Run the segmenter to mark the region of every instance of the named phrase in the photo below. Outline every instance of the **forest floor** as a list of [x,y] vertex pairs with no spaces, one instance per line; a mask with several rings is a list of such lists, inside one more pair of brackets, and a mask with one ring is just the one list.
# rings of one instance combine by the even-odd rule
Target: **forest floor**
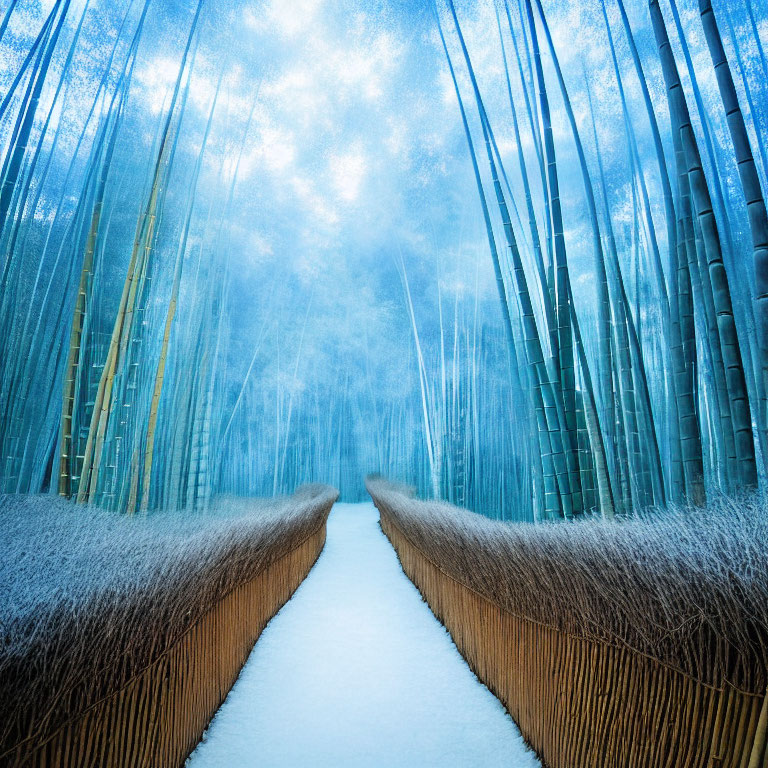
[[329,519],[327,543],[318,561],[301,587],[264,630],[239,678],[186,765],[191,768],[326,766],[385,767],[429,766],[534,768],[540,763],[526,747],[515,724],[498,701],[470,670],[448,635],[401,569],[397,557],[379,528],[377,510],[370,504],[336,504]]

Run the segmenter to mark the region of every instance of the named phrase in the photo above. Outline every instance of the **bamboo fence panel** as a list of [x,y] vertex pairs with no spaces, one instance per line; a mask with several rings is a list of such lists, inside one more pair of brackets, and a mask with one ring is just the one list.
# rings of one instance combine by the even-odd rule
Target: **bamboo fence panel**
[[286,554],[267,565],[254,579],[236,587],[225,596],[164,653],[126,683],[120,690],[113,692],[84,711],[74,712],[66,723],[51,733],[30,733],[25,740],[0,755],[0,765],[15,768],[173,768],[182,765],[198,742],[205,728],[233,685],[253,646],[269,620],[291,596],[312,567],[324,546],[326,531],[324,517],[323,524]]
[[418,548],[387,512],[387,504],[375,499],[381,515],[381,526],[399,556],[402,567],[449,633],[474,672],[505,705],[525,739],[549,768],[768,768],[765,731],[768,724],[768,696],[725,686],[717,687],[701,682],[650,657],[618,645],[577,637],[527,618],[514,615],[449,574]]

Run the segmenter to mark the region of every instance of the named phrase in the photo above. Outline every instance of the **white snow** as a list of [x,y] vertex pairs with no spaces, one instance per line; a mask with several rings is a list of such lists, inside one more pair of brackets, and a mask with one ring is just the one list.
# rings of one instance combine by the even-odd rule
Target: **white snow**
[[187,764],[188,768],[246,768],[250,766],[370,767],[451,766],[531,768],[540,764],[524,743],[515,724],[500,703],[472,673],[448,635],[402,571],[394,551],[379,528],[377,510],[370,504],[337,504],[329,518],[327,546],[306,580],[263,632],[237,682]]

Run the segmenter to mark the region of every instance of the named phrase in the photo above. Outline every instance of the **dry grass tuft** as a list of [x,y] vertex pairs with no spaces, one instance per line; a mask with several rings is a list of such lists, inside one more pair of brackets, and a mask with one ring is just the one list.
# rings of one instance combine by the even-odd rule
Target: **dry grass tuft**
[[327,486],[310,486],[289,497],[272,500],[221,499],[208,514],[167,513],[141,518],[124,518],[48,496],[0,496],[0,537],[4,543],[0,576],[0,755],[33,732],[42,736],[122,686],[169,649],[214,606],[233,589],[254,579],[266,566],[288,553],[322,526],[338,493]]
[[748,693],[763,694],[768,684],[768,502],[759,495],[714,499],[706,509],[675,509],[613,522],[591,519],[572,523],[507,525],[444,503],[418,501],[405,488],[394,486],[379,478],[368,478],[368,489],[379,511],[390,518],[411,543],[443,571],[511,613],[580,638],[614,645],[650,657],[703,683],[720,688],[726,683]]

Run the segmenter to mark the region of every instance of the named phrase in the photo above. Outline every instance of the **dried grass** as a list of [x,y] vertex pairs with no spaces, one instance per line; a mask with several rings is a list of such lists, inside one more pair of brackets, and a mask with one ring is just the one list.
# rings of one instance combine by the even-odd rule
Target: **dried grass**
[[303,488],[293,496],[269,501],[222,499],[210,513],[190,515],[179,512],[128,519],[48,497],[0,496],[0,536],[4,542],[0,571],[0,588],[4,596],[0,604],[0,755],[24,738],[51,733],[61,724],[116,691],[169,650],[216,605],[236,588],[245,584],[321,528],[338,493],[325,485]]
[[504,524],[444,503],[417,501],[407,488],[369,477],[368,489],[379,510],[439,569],[512,614],[586,640],[614,646],[645,656],[707,685],[722,688],[726,683],[745,692],[764,695],[768,682],[768,502],[760,495],[714,499],[706,509],[679,508],[612,522],[596,519],[554,524]]

